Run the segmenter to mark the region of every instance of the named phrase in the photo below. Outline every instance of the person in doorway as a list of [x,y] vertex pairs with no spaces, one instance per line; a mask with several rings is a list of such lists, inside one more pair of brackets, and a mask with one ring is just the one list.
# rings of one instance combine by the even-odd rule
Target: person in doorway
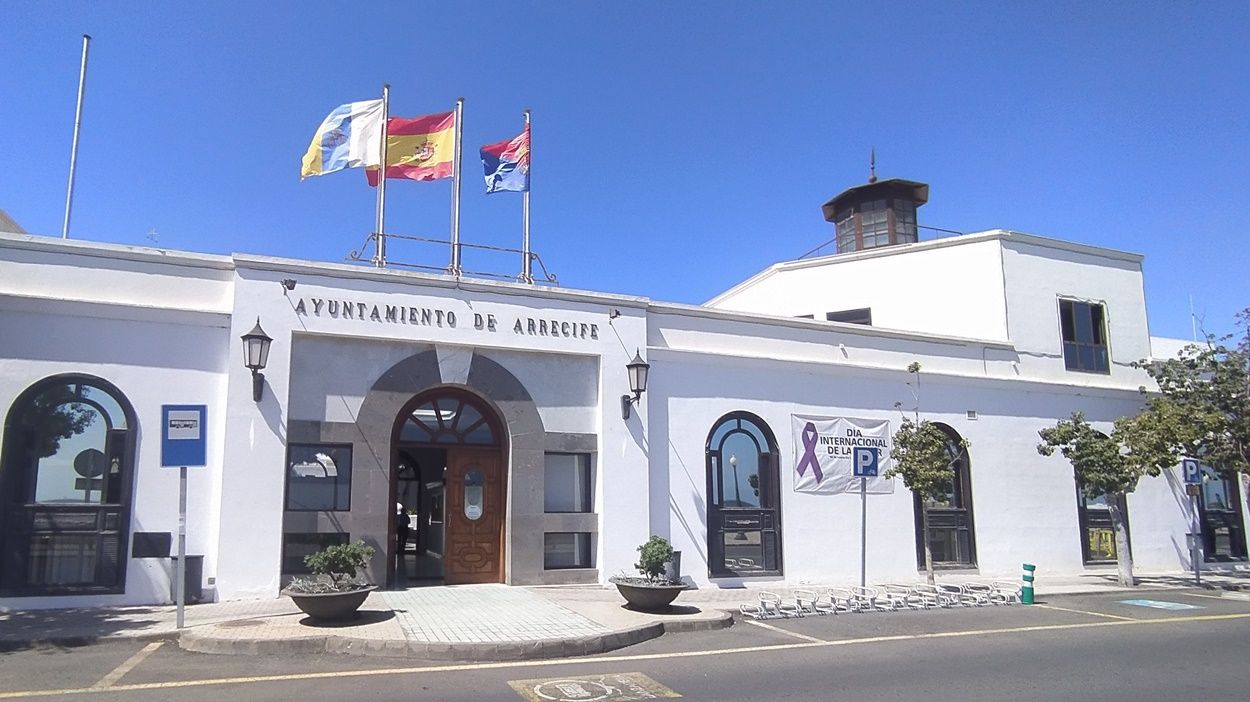
[[402,503],[397,503],[396,508],[396,517],[397,551],[398,557],[402,560],[405,552],[410,530],[409,523],[409,519]]

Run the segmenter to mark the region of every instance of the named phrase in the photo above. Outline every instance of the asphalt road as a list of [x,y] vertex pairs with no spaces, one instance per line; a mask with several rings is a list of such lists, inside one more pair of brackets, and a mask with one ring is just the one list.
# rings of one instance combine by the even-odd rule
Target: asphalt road
[[[622,701],[674,694],[689,700],[803,700],[873,702],[905,700],[1115,700],[1184,702],[1246,699],[1245,661],[1250,647],[1250,601],[1212,596],[1210,592],[1145,591],[1125,594],[1049,598],[1042,606],[845,615],[769,621],[764,626],[743,622],[723,631],[670,635],[609,654],[574,660],[446,665],[419,661],[342,656],[215,656],[182,652],[175,643],[119,642],[72,648],[34,648],[0,652],[0,699],[31,698],[107,701],[370,700]],[[1177,609],[1160,609],[1121,603],[1127,599],[1151,599]]]

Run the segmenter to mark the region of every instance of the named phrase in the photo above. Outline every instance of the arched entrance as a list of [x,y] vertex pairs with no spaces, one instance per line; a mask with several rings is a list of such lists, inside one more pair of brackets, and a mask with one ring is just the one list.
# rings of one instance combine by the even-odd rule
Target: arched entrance
[[421,393],[406,403],[396,419],[392,436],[391,493],[396,512],[391,531],[388,579],[398,587],[420,584],[504,583],[507,465],[504,450],[506,432],[497,412],[482,398],[459,387],[440,387]]

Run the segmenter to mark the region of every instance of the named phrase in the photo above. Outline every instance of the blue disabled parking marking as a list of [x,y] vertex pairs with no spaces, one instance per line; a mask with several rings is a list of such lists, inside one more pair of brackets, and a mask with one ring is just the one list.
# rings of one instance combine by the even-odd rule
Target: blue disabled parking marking
[[1183,610],[1201,609],[1205,607],[1181,603],[1145,599],[1119,600],[1122,604],[1174,611]]

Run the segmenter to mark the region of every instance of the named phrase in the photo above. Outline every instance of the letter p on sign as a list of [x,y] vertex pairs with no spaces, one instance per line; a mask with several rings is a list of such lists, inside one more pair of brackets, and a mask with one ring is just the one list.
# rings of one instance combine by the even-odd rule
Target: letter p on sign
[[879,452],[877,448],[873,447],[853,447],[853,460],[854,464],[853,473],[855,477],[878,477],[878,460]]

